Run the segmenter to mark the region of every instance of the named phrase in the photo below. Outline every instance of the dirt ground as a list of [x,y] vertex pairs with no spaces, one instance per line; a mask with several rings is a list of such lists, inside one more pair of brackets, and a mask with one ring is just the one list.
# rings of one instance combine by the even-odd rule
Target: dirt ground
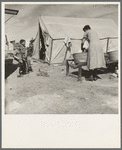
[[[66,76],[66,66],[52,66],[54,65],[49,66],[48,64],[33,61],[32,63],[33,71],[28,74],[21,77],[17,77],[18,73],[18,69],[10,75],[7,79],[5,83],[5,113],[8,114],[118,114],[118,78],[110,78],[111,73],[97,75],[102,78],[92,82],[86,81],[83,73],[82,82],[77,80],[77,75],[78,69],[70,69],[70,76]],[[47,71],[49,77],[37,75],[39,69],[42,71]]]

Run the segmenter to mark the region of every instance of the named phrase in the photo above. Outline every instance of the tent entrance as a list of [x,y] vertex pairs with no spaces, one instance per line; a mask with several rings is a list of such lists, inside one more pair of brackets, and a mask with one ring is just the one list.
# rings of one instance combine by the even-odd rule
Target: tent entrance
[[40,48],[39,55],[39,59],[44,60],[45,60],[45,52],[46,50],[45,45],[46,37],[44,33],[42,33],[41,27],[40,29]]

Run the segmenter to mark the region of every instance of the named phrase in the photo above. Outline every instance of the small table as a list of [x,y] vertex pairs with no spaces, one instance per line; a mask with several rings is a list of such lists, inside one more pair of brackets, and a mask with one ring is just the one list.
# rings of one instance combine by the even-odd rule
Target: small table
[[[86,66],[88,64],[85,62],[80,62],[76,65],[75,65],[74,69],[78,68],[78,81],[81,81],[82,73],[82,66]],[[70,64],[69,66],[69,61],[74,61],[74,59],[66,59],[66,76],[69,76],[69,68]]]

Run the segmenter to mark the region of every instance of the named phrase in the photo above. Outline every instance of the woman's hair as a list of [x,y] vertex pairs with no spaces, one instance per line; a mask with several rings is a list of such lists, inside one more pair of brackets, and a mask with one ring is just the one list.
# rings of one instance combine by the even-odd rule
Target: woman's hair
[[20,40],[20,44],[21,44],[26,40],[22,39]]
[[83,29],[84,33],[86,30],[90,30],[92,28],[88,25],[85,25]]

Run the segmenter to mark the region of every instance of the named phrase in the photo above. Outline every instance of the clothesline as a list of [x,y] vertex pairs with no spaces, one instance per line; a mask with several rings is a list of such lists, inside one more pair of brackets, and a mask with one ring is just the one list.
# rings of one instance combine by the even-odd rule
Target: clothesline
[[119,37],[108,37],[104,38],[99,39],[101,40],[108,39],[117,39]]
[[[118,37],[107,37],[103,38],[100,38],[100,40],[109,39],[107,38],[112,39],[118,39]],[[66,38],[58,38],[56,39],[52,39],[55,40],[64,40]],[[72,40],[83,40],[81,39],[69,38]]]

